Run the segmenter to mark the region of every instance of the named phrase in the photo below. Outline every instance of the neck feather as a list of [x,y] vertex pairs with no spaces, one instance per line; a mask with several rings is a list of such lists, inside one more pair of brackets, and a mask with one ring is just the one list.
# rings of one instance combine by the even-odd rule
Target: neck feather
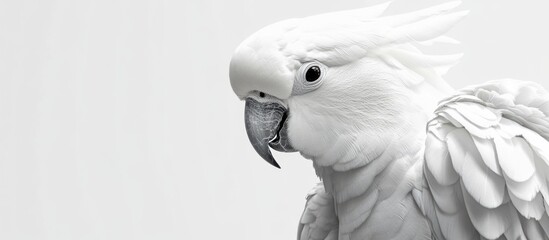
[[[413,216],[419,219],[424,219],[412,196],[412,190],[420,189],[422,176],[423,156],[425,137],[425,125],[430,116],[424,111],[410,111],[410,113],[398,128],[391,131],[383,138],[373,138],[369,143],[361,147],[354,147],[350,144],[350,149],[364,151],[356,153],[357,158],[369,158],[365,159],[354,159],[346,163],[336,162],[332,165],[326,166],[318,165],[313,158],[316,173],[323,181],[326,191],[333,196],[337,215],[339,220],[340,236],[347,234],[354,234],[358,231],[369,239],[387,239],[392,238],[398,233],[398,229],[409,223],[405,223],[407,218]],[[373,228],[368,223],[369,219],[376,219],[374,223],[385,217],[392,220],[386,226]],[[418,234],[429,234],[427,222],[422,221],[409,221],[419,225],[414,228],[417,228]],[[355,139],[364,139],[362,136]]]
[[[419,219],[423,218],[411,194],[414,188],[419,189],[421,184],[424,135],[412,132],[386,146],[382,154],[366,165],[345,171],[336,171],[332,168],[315,165],[316,172],[323,180],[326,189],[334,198],[335,209],[339,220],[339,232],[340,236],[355,234],[359,231],[361,236],[368,236],[368,239],[386,239],[390,236],[394,236],[406,221],[413,216]],[[375,228],[366,223],[371,219],[376,219],[371,221],[376,223],[380,219],[393,219],[383,227],[377,224]],[[427,224],[422,224],[418,231],[425,231]]]

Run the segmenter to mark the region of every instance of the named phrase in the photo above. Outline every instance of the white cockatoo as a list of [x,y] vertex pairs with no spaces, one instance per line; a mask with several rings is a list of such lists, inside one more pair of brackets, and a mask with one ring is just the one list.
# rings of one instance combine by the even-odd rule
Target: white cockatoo
[[284,152],[297,151],[312,162],[317,175],[322,180],[307,197],[305,209],[299,222],[298,239],[354,239],[548,239],[549,233],[549,94],[535,83],[512,80],[495,81],[457,91],[453,90],[441,77],[459,59],[460,55],[426,55],[417,46],[442,42],[451,43],[456,41],[443,35],[468,12],[452,11],[459,3],[451,2],[423,10],[394,16],[381,16],[388,3],[367,8],[282,21],[268,26],[251,35],[236,49],[230,64],[230,81],[235,94],[245,102],[245,124],[249,139],[257,153],[270,164],[278,167],[269,148]]

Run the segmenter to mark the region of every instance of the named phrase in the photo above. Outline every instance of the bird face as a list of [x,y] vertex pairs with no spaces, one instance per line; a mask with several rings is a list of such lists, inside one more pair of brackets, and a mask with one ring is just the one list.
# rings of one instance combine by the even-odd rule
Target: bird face
[[[271,149],[286,152],[298,151],[306,157],[314,159],[315,164],[327,166],[336,162],[349,162],[363,154],[368,155],[362,159],[368,159],[377,146],[389,143],[396,133],[404,131],[410,114],[414,110],[417,93],[430,86],[425,80],[440,78],[434,67],[453,64],[454,58],[445,58],[441,61],[435,57],[426,57],[410,44],[411,41],[429,41],[440,36],[465,14],[444,14],[457,5],[452,3],[438,6],[431,9],[401,16],[377,18],[389,4],[385,4],[363,9],[333,13],[283,21],[265,27],[244,40],[236,50],[230,62],[230,79],[232,88],[238,97],[245,101],[245,124],[248,137],[253,147],[262,158],[274,166],[280,167],[271,154]],[[364,146],[371,148],[364,152]]]
[[[266,38],[260,32],[243,43],[236,51],[231,61],[230,76],[232,87],[239,97],[245,101],[245,125],[249,140],[256,151],[262,158],[275,167],[280,167],[273,157],[270,149],[285,152],[299,151],[305,156],[317,159],[320,164],[323,159],[338,159],[361,142],[368,141],[361,136],[380,139],[389,127],[398,124],[398,102],[405,103],[404,98],[393,95],[404,86],[394,79],[398,77],[385,63],[376,58],[365,58],[336,65],[313,59],[305,59],[279,52],[278,44],[272,44],[272,34]],[[255,45],[255,41],[265,43]]]

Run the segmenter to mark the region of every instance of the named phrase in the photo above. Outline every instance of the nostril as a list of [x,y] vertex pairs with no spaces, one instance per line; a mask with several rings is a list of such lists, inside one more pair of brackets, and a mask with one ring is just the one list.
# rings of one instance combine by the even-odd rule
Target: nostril
[[261,92],[259,92],[259,96],[262,98],[266,97],[265,96],[265,93]]

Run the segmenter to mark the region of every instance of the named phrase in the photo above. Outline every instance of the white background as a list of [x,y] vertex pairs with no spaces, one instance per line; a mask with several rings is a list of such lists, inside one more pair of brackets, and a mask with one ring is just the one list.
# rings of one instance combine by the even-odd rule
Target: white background
[[[381,1],[295,1],[289,0],[267,1],[238,0],[226,1],[196,0],[104,1],[27,1],[0,1],[0,239],[294,239],[305,195],[317,180],[310,162],[295,154],[275,154],[283,170],[272,168],[259,157],[248,143],[243,122],[243,105],[232,92],[228,78],[228,66],[233,50],[245,37],[269,23],[288,18],[367,6]],[[549,14],[547,1],[488,1],[468,0],[459,8],[473,10],[450,34],[464,43],[458,47],[443,46],[434,50],[449,53],[460,51],[465,53],[462,63],[449,72],[447,79],[453,86],[460,87],[496,78],[509,77],[536,81],[549,88]],[[396,0],[389,13],[404,12],[429,6],[440,1],[412,1]]]

